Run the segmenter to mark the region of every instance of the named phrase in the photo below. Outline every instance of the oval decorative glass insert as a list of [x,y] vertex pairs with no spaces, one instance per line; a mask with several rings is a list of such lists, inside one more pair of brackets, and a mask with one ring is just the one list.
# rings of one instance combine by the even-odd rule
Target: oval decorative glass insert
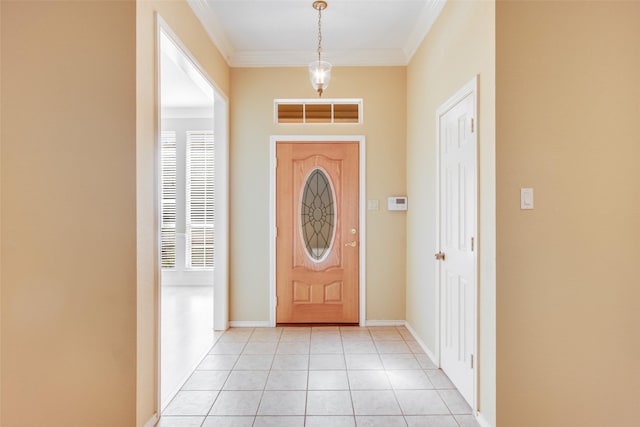
[[301,230],[307,253],[313,261],[318,262],[324,258],[331,246],[334,236],[334,229],[335,207],[333,196],[333,190],[328,177],[323,170],[317,168],[312,171],[307,179],[302,193],[301,204]]

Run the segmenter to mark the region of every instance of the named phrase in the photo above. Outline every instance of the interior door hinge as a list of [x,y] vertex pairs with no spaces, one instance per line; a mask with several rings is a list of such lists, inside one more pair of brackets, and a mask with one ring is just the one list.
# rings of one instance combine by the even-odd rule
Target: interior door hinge
[[474,237],[471,237],[471,249],[472,253],[474,250],[475,244],[474,246],[475,241]]
[[470,125],[472,134],[474,131],[475,133],[475,124],[474,122],[475,120],[472,116],[471,118]]
[[275,227],[275,236],[277,239],[278,235],[278,227]]
[[278,304],[278,298],[276,295],[275,300],[275,305],[277,308]]
[[275,161],[275,167],[277,170],[278,164],[278,159],[276,156]]
[[474,369],[474,355],[472,354],[470,354],[470,369]]

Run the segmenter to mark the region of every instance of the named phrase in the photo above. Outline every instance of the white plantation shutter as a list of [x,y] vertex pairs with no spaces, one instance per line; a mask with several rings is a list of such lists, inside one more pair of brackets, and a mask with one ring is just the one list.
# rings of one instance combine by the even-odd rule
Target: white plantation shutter
[[187,186],[186,232],[187,236],[187,266],[193,268],[213,268],[214,238],[214,200],[215,196],[214,179],[214,136],[212,131],[187,131],[187,168],[186,172]]
[[162,268],[176,268],[176,161],[176,131],[162,131],[161,134],[161,264]]

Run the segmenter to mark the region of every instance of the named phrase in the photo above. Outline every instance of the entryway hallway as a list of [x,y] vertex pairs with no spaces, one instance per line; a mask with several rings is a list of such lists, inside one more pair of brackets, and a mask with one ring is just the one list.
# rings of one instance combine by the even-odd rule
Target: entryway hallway
[[159,427],[198,427],[251,426],[306,427],[379,426],[479,427],[471,409],[443,372],[436,367],[405,327],[321,327],[233,328],[224,333],[163,413]]

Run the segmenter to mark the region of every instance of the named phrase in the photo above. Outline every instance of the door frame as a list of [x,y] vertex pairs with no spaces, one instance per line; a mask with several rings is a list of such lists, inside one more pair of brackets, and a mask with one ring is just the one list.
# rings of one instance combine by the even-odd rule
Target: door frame
[[214,242],[217,249],[214,253],[213,290],[213,325],[215,331],[223,331],[229,328],[229,270],[228,266],[229,250],[229,99],[183,42],[177,34],[158,12],[155,12],[155,91],[156,98],[154,107],[155,111],[155,169],[154,217],[156,224],[156,263],[155,267],[156,283],[156,314],[155,318],[156,348],[156,399],[159,417],[163,409],[161,384],[162,362],[162,298],[160,225],[161,221],[160,205],[161,189],[160,171],[161,159],[160,140],[161,116],[161,33],[165,33],[204,78],[212,87],[214,98],[214,129],[216,138],[214,147],[215,159],[215,167],[214,178],[216,190],[215,205],[216,212]]
[[[161,31],[168,35],[213,89],[214,98],[215,160],[215,171],[214,176],[216,191],[215,245],[218,250],[214,251],[214,325],[214,330],[225,331],[229,326],[229,306],[228,302],[229,288],[229,270],[228,266],[229,250],[229,101],[227,96],[160,14],[156,12],[156,87],[156,93],[160,95],[160,35]],[[158,168],[155,172],[158,177],[160,172],[160,126],[161,122],[160,97],[158,96],[156,104],[156,118],[157,128],[156,143],[158,148],[156,152]],[[160,185],[158,181],[156,206],[159,206]],[[160,244],[158,244],[158,260],[160,257]],[[159,211],[156,221],[160,222]],[[158,268],[158,278],[161,270]]]
[[270,140],[270,149],[269,181],[270,185],[269,208],[270,247],[269,252],[269,302],[270,306],[269,317],[269,326],[276,327],[276,143],[298,142],[302,144],[307,143],[358,143],[359,151],[359,221],[360,239],[358,247],[359,257],[359,325],[365,327],[366,319],[366,211],[366,143],[364,135],[271,135]]
[[[475,123],[473,135],[476,152],[476,237],[474,257],[475,282],[474,287],[475,293],[474,297],[475,301],[473,317],[475,320],[474,331],[474,377],[473,398],[471,404],[472,409],[476,414],[478,410],[478,394],[479,386],[478,379],[479,365],[478,360],[479,313],[479,289],[480,285],[478,263],[480,248],[479,242],[480,238],[478,225],[479,221],[479,158],[478,135],[479,124],[478,115],[478,74],[459,89],[449,98],[439,106],[436,112],[436,244],[435,253],[442,251],[441,208],[441,146],[440,139],[441,135],[440,120],[448,111],[470,94],[474,95],[473,104],[473,115]],[[436,260],[436,288],[436,308],[435,325],[436,349],[435,353],[437,366],[441,368],[441,326],[443,322],[441,302],[442,291],[441,286],[441,277],[442,263]]]

